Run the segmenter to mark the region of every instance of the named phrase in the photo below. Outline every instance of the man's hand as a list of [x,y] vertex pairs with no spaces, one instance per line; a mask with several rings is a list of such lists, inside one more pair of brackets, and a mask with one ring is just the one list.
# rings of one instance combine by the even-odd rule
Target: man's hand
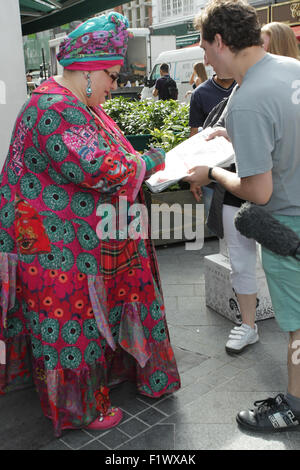
[[215,131],[210,134],[206,139],[208,141],[213,139],[218,136],[222,136],[223,137],[230,142],[230,140],[228,135],[226,129],[222,127],[217,127]]
[[[203,186],[208,185],[211,181],[208,177],[208,171],[209,167],[207,166],[197,166],[195,167],[194,167],[188,171],[189,175],[185,177],[185,181],[189,182],[191,184],[195,184],[199,186]],[[195,195],[193,191],[192,191],[194,195]]]
[[190,190],[192,193],[197,202],[200,202],[202,195],[202,188],[200,184],[196,183],[190,183]]

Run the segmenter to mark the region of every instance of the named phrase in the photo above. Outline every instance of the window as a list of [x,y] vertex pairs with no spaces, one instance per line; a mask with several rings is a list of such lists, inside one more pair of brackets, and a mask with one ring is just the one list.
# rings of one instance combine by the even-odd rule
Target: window
[[162,14],[162,18],[168,18],[170,16],[171,8],[171,0],[162,0],[162,11],[161,9]]
[[161,18],[164,19],[176,16],[183,16],[194,13],[194,0],[162,0],[161,7]]
[[[156,64],[152,71],[150,78],[150,81],[153,81],[153,86],[157,79],[161,77],[160,72],[160,65],[162,64]],[[170,74],[172,69],[172,64],[168,63],[169,69]]]
[[183,8],[182,7],[182,0],[173,0],[173,14],[174,16],[178,15],[182,15]]
[[183,15],[192,14],[194,13],[194,4],[193,0],[183,0]]
[[160,79],[160,64],[156,64],[151,74],[150,80],[154,80],[155,82],[159,77]]

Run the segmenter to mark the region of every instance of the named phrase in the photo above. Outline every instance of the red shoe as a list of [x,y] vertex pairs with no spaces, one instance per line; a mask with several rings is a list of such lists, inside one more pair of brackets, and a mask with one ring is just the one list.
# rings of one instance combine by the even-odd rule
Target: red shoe
[[112,407],[111,406],[105,416],[100,415],[102,416],[99,417],[86,427],[86,429],[103,430],[109,429],[118,425],[122,419],[123,418],[123,414],[120,408]]

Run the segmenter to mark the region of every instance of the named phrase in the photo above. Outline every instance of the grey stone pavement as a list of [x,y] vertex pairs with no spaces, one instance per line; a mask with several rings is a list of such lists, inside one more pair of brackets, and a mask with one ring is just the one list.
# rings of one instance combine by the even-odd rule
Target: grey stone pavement
[[229,356],[224,348],[232,323],[206,306],[205,301],[204,256],[219,252],[218,239],[208,239],[202,251],[185,251],[185,244],[170,245],[157,248],[157,252],[166,305],[167,317],[171,339],[177,360],[183,387],[173,395],[154,400],[136,394],[134,385],[126,383],[112,390],[112,402],[123,409],[124,418],[118,427],[105,431],[70,430],[64,432],[60,439],[54,439],[51,423],[43,416],[35,389],[29,389],[0,396],[0,449],[45,450],[116,450],[120,451],[147,450],[298,450],[300,446],[300,432],[258,435],[240,430],[235,421],[235,415],[241,409],[250,407],[255,400],[263,399],[286,390],[287,378],[286,359],[287,335],[280,330],[273,318],[258,322],[260,341],[238,356]]

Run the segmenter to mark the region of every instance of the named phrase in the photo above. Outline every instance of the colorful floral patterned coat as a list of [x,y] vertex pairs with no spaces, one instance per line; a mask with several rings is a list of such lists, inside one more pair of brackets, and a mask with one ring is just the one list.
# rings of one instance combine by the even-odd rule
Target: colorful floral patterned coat
[[102,207],[115,208],[118,216],[119,197],[126,198],[128,207],[137,202],[143,203],[141,187],[143,179],[162,167],[163,153],[155,149],[139,156],[114,123],[100,107],[91,111],[70,92],[51,79],[39,87],[25,104],[17,119],[8,154],[1,176],[0,211],[0,277],[1,282],[0,345],[6,347],[5,364],[0,364],[0,393],[22,386],[33,378],[46,416],[52,419],[56,435],[60,435],[62,428],[86,426],[110,405],[106,388],[126,380],[135,381],[138,391],[151,397],[173,392],[180,387],[180,381],[168,333],[156,259],[152,243],[149,239],[124,237],[118,218],[115,239],[103,237],[97,229],[99,222],[111,214]]

